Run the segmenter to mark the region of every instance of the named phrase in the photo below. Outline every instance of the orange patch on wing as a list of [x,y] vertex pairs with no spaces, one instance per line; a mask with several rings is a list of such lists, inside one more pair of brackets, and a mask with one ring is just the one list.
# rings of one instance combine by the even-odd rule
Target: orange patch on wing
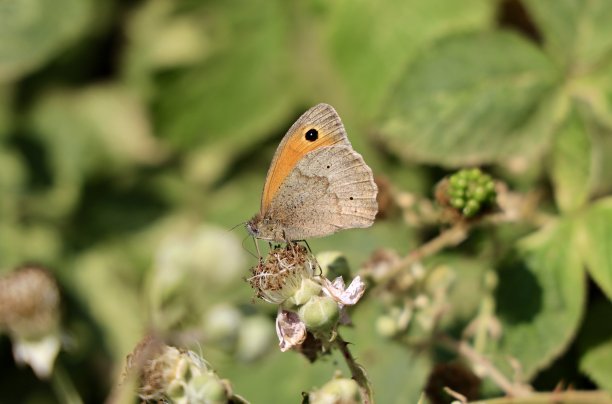
[[[306,140],[304,136],[306,131],[306,127],[300,127],[293,133],[284,146],[279,155],[265,182],[262,199],[262,211],[265,211],[275,196],[283,182],[302,158],[308,153],[319,148],[335,144],[334,137],[320,131],[319,128],[314,128],[319,131],[319,138],[313,142]],[[309,125],[308,129],[313,128],[313,125]]]

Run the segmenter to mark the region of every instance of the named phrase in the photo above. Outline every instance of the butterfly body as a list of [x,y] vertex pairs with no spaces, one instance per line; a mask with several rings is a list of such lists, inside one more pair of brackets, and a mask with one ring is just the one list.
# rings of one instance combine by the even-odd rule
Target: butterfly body
[[334,109],[326,104],[319,104],[303,114],[289,130],[279,145],[269,169],[262,197],[260,212],[247,223],[247,231],[256,238],[279,242],[287,242],[325,236],[346,228],[368,227],[373,223],[377,210],[376,196],[377,190],[371,170],[360,155],[353,150],[339,117]]

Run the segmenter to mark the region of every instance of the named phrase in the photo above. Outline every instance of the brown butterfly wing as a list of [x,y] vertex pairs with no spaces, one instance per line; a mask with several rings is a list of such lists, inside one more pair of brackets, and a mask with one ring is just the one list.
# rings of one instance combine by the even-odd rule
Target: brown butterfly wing
[[350,145],[328,146],[316,149],[303,156],[279,188],[269,207],[269,216],[273,221],[273,235],[283,234],[286,240],[297,240],[328,235],[340,230],[349,228],[368,227],[372,224],[378,209],[376,200],[377,188],[371,170],[360,155],[353,150]]
[[[343,125],[335,109],[327,104],[318,104],[304,113],[290,128],[277,148],[268,172],[262,196],[260,213],[263,215],[269,208],[270,203],[275,197],[282,184],[302,158],[309,152],[322,147],[336,145],[350,145]],[[313,141],[306,140],[306,133],[312,129],[317,130],[317,139]]]

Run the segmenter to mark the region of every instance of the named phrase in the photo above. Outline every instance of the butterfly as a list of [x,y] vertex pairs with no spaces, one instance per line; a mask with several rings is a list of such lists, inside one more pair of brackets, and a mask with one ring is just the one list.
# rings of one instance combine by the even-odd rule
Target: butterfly
[[268,171],[261,199],[260,211],[246,224],[247,231],[256,238],[276,242],[288,242],[326,236],[344,229],[370,227],[378,211],[377,190],[370,167],[365,163],[361,155],[354,151],[338,114],[332,106],[325,104],[318,104],[307,111],[292,125],[277,148]]

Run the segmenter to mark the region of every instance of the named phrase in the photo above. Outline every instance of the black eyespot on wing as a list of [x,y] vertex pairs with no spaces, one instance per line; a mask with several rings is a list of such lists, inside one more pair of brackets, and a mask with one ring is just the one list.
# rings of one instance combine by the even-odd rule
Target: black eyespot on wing
[[348,199],[353,200],[354,198],[352,196]]
[[313,142],[317,140],[318,138],[318,132],[316,129],[312,128],[313,129],[309,129],[305,134],[305,139],[308,141]]
[[329,165],[327,165],[326,168],[328,169],[332,166]]

